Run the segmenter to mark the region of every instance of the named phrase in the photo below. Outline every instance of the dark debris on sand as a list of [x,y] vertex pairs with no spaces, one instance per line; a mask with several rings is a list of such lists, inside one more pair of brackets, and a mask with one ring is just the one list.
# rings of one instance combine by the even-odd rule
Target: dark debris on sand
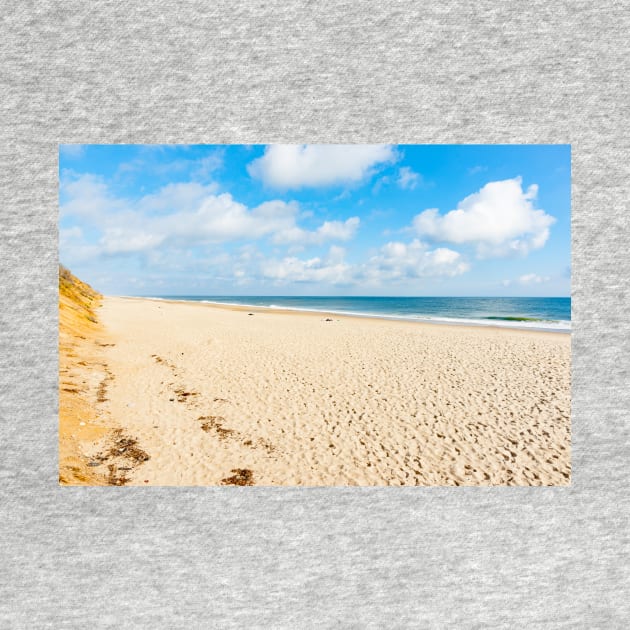
[[106,375],[99,384],[97,392],[97,402],[102,403],[108,400],[106,396],[108,382],[113,380],[113,376],[109,370],[106,364],[103,365]]
[[200,394],[197,392],[193,392],[195,391],[190,392],[186,391],[181,388],[179,388],[175,390],[175,394],[177,395],[177,401],[181,403],[186,401],[190,399],[188,398],[191,396],[197,396]]
[[107,456],[111,457],[122,456],[127,459],[136,464],[141,463],[150,459],[150,456],[138,446],[138,439],[122,435],[122,429],[118,429],[114,431],[115,441],[108,451]]
[[233,476],[225,478],[221,480],[221,485],[251,486],[254,485],[253,475],[253,471],[249,469],[232,469],[231,472],[235,473]]
[[242,444],[254,449],[259,448],[263,448],[270,454],[276,450],[273,444],[262,438],[258,438],[255,442],[235,430],[223,427],[224,416],[200,416],[197,420],[201,422],[201,429],[208,433],[215,432],[221,441],[229,439],[239,439],[243,440]]
[[137,466],[149,460],[150,456],[142,449],[138,445],[138,439],[123,435],[122,429],[115,429],[112,434],[112,442],[109,446],[108,450],[95,456],[87,465],[94,467],[102,465],[106,463],[108,471],[107,480],[108,485],[122,486],[128,482],[127,471],[133,470]]
[[231,429],[223,428],[222,421],[226,420],[221,416],[201,416],[197,419],[202,422],[201,427],[203,431],[208,432],[215,431],[221,440],[224,440],[231,436],[235,432]]

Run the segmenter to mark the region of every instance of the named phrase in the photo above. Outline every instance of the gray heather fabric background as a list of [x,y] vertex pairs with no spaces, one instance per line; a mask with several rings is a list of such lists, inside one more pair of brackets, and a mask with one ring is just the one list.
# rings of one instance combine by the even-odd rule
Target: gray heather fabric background
[[[628,2],[312,2],[60,2],[6,1],[1,9],[1,253],[3,280],[0,338],[1,398],[0,628],[628,628],[628,448],[629,444],[628,205],[628,35],[630,24]],[[57,485],[57,146],[59,142],[141,143],[200,142],[223,143],[288,142],[356,143],[390,141],[412,143],[572,143],[573,160],[573,485],[569,488],[362,488],[62,488]]]

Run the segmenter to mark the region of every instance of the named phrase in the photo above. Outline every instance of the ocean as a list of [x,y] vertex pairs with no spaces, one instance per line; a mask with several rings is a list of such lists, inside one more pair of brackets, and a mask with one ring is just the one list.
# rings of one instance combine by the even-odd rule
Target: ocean
[[264,296],[155,296],[155,298],[283,309],[395,319],[450,324],[485,325],[571,332],[571,297],[538,298],[504,297],[314,297]]

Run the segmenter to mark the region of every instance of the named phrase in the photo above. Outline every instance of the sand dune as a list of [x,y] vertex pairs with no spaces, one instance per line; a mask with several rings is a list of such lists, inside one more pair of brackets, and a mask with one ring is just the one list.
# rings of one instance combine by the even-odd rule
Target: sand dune
[[[109,465],[111,474],[122,483],[145,485],[562,485],[570,483],[570,335],[502,329],[434,325],[334,316],[326,322],[326,316],[140,299],[105,298],[99,312],[108,344],[100,348],[109,374],[106,400],[97,403],[98,413],[121,428],[117,440],[83,441],[82,450],[97,472]],[[127,465],[112,463],[107,454],[136,452],[139,457]]]
[[81,484],[90,485],[105,483],[105,478],[89,467],[81,452],[81,444],[101,438],[106,434],[107,428],[101,424],[85,422],[96,416],[96,391],[103,366],[96,340],[102,329],[97,322],[95,311],[100,302],[101,295],[74,276],[66,269],[60,266],[59,276],[59,483],[77,485]]
[[[59,285],[59,482],[63,485],[125,485],[128,472],[150,457],[137,446],[137,440],[122,429],[104,407],[108,395],[107,387],[113,378],[103,351],[112,344],[106,342],[107,333],[96,315],[103,296],[60,266]],[[96,444],[101,448],[97,453],[93,452]]]

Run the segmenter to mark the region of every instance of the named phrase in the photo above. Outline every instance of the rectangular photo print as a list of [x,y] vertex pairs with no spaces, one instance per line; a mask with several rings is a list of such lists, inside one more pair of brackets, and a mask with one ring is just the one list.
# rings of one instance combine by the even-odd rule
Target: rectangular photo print
[[571,375],[571,157],[569,145],[59,145],[59,483],[65,485],[162,486],[565,486],[571,483],[570,379]]

